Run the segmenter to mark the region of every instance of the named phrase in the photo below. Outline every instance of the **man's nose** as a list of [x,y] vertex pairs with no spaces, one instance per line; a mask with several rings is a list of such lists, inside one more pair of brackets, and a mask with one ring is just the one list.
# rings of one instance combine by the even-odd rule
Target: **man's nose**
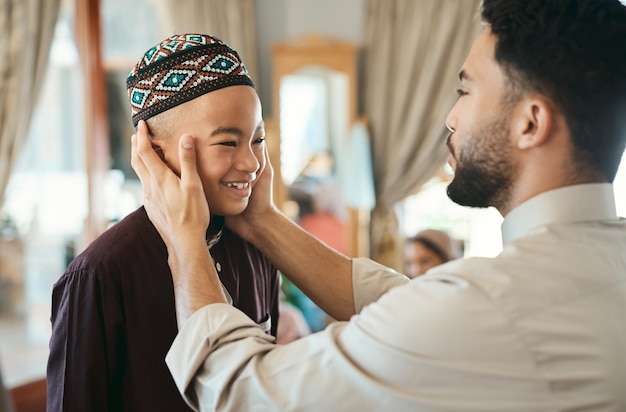
[[446,128],[451,132],[451,134],[455,132],[456,128],[454,125],[452,116],[451,115],[452,112],[450,112],[446,118],[445,123]]

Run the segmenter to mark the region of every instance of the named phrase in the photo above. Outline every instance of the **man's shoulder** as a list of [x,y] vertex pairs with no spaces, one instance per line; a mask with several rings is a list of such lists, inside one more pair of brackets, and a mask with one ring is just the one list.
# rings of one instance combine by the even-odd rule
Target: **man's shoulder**
[[494,257],[472,257],[450,262],[435,268],[427,275],[433,280],[449,277],[466,283],[471,287],[480,290],[483,295],[509,314],[512,319],[518,319],[545,311],[564,304],[573,305],[595,291],[616,288],[624,281],[623,267],[619,264],[623,242],[612,242],[613,237],[604,235],[607,231],[602,228],[575,231],[571,230],[563,231],[559,228],[551,227],[541,229],[526,237],[507,244],[501,253]]

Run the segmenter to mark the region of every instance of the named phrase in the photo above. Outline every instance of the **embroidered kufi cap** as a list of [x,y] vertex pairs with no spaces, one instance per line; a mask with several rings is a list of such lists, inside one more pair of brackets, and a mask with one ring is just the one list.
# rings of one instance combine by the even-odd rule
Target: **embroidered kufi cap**
[[147,51],[137,63],[127,78],[127,89],[133,123],[135,127],[140,120],[145,120],[169,109],[214,90],[235,85],[255,86],[237,52],[216,37],[202,34],[182,34],[171,36]]

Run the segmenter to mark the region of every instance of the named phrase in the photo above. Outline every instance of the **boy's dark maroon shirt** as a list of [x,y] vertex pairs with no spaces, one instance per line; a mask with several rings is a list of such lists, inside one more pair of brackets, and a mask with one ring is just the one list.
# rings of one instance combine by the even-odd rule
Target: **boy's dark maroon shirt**
[[[173,284],[168,264],[166,247],[142,207],[115,225],[97,239],[71,263],[54,287],[52,299],[52,333],[47,371],[47,411],[190,411],[181,397],[165,364],[165,356],[178,331],[175,310]],[[222,282],[233,299],[233,304],[259,324],[271,317],[271,332],[275,337],[278,318],[279,278],[277,269],[254,247],[224,227],[220,240],[210,249]]]

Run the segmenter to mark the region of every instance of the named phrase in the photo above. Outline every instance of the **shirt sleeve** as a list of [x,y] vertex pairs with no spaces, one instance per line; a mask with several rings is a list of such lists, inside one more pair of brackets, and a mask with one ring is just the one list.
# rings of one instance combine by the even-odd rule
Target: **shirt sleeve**
[[195,410],[390,410],[467,411],[503,410],[512,411],[547,411],[545,383],[537,377],[532,360],[506,318],[479,289],[452,276],[431,277],[420,281],[414,280],[392,289],[347,322],[334,322],[323,331],[284,345],[277,345],[241,312],[225,304],[212,304],[196,312],[183,327],[167,355],[166,362],[186,402]]
[[369,304],[377,300],[384,294],[391,289],[409,282],[409,278],[388,267],[382,265],[367,258],[356,258],[352,260],[353,264],[352,274],[353,282],[353,289],[355,309],[355,313],[360,313],[363,308]]
[[47,369],[47,412],[72,411],[102,411],[119,410],[121,373],[120,366],[124,364],[125,358],[122,307],[116,295],[107,289],[101,278],[91,271],[78,270],[66,272],[54,286],[52,298],[52,331]]

